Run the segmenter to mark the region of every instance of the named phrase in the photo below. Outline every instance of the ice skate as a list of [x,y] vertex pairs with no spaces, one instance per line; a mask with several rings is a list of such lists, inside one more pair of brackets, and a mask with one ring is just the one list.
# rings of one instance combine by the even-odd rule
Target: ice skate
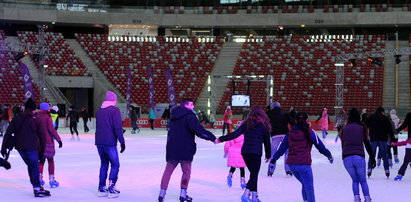
[[250,195],[250,191],[247,189],[245,189],[244,193],[241,198],[241,202],[251,202]]
[[165,197],[166,191],[165,189],[161,189],[159,194],[158,199],[159,202],[163,202]]
[[370,167],[367,172],[368,179],[369,177],[370,179],[370,177],[372,173],[372,169]]
[[270,163],[268,168],[267,175],[267,176],[271,177],[273,175],[275,168],[275,164]]
[[45,182],[43,179],[43,177],[41,173],[40,175],[40,182],[41,186],[44,186]]
[[359,195],[355,195],[354,198],[354,202],[361,202],[361,199]]
[[402,181],[403,176],[401,175],[397,175],[394,179],[394,181]]
[[51,188],[55,188],[59,187],[59,182],[58,182],[53,178],[54,179],[50,180],[49,184]]
[[258,197],[258,192],[254,191],[256,192],[251,192],[251,196],[252,194],[251,198],[251,202],[261,202]]
[[41,188],[34,189],[34,196],[37,197],[47,197],[51,196],[51,195],[49,191],[44,189],[43,187],[39,187]]
[[73,134],[70,140],[73,141],[75,140]]
[[245,179],[244,177],[241,177],[240,181],[240,185],[242,189],[245,189],[246,188],[246,184]]
[[388,179],[390,175],[390,174],[389,170],[385,170],[385,174],[387,178]]
[[101,197],[107,197],[108,195],[108,189],[104,187],[99,187],[98,192],[98,196]]
[[181,189],[180,193],[180,197],[179,198],[180,202],[191,202],[193,199],[189,196],[187,194],[187,189]]
[[121,191],[117,190],[116,191],[115,184],[110,182],[109,184],[108,193],[108,198],[115,198],[119,197],[120,192]]
[[400,162],[398,158],[398,155],[394,155],[394,162],[397,164]]
[[371,202],[371,200],[370,196],[364,196],[364,202]]
[[288,176],[292,177],[293,175],[291,171],[286,171],[286,176]]
[[392,159],[388,159],[389,163],[389,167],[392,168],[393,166],[393,164]]
[[232,173],[230,173],[227,177],[227,184],[231,189],[232,183]]
[[135,130],[131,130],[131,134],[135,134],[136,133]]
[[381,163],[381,159],[379,157],[377,160],[377,167],[380,167]]

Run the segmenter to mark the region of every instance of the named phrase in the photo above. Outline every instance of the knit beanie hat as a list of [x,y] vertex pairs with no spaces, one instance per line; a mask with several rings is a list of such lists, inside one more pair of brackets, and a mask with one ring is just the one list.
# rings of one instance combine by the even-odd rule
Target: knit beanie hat
[[28,98],[26,102],[25,103],[25,108],[27,109],[36,110],[36,105],[32,98]]
[[273,108],[280,108],[281,106],[279,102],[274,102],[270,104],[270,107]]
[[117,99],[117,97],[115,93],[111,91],[107,91],[105,99],[105,101],[116,101]]
[[40,106],[40,110],[43,110],[48,111],[50,109],[50,105],[47,103],[41,103]]

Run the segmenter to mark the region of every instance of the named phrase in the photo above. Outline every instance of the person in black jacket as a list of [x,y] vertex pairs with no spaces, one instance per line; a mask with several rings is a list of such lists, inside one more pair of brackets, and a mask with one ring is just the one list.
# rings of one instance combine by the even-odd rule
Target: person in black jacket
[[219,137],[216,141],[216,143],[227,141],[234,139],[244,134],[244,142],[241,151],[244,160],[250,173],[250,177],[248,182],[244,193],[241,197],[242,201],[250,201],[250,191],[251,193],[251,201],[259,201],[257,192],[258,176],[261,164],[262,149],[262,145],[264,144],[265,152],[265,162],[268,162],[271,156],[271,149],[270,136],[271,128],[270,121],[262,107],[256,106],[251,109],[251,110],[247,118],[241,126],[235,131],[227,135]]
[[162,176],[161,183],[161,189],[158,198],[159,202],[163,201],[167,190],[170,178],[176,166],[180,163],[183,174],[181,181],[180,201],[192,201],[192,198],[187,195],[187,190],[190,178],[192,161],[196,151],[195,135],[203,139],[215,142],[216,137],[213,134],[202,127],[199,122],[194,111],[193,112],[194,107],[193,100],[186,98],[181,101],[180,106],[171,109],[171,114],[166,147],[166,167]]
[[138,128],[137,122],[139,115],[139,110],[138,112],[139,108],[137,107],[132,106],[134,105],[130,105],[130,109],[129,107],[130,113],[130,117],[132,125],[133,131],[132,129],[131,134],[135,134],[136,132],[139,133],[140,131],[139,126]]
[[91,123],[91,117],[87,111],[85,107],[83,107],[81,108],[81,112],[80,116],[82,117],[84,125],[84,131],[85,133],[89,132],[89,129],[87,125],[87,122],[90,120]]
[[[267,112],[267,116],[269,117],[271,125],[272,130],[271,133],[271,155],[275,154],[279,146],[283,140],[286,134],[289,130],[288,124],[292,125],[296,125],[288,114],[282,111],[280,107],[281,107],[280,103],[276,102],[274,102],[269,105],[271,105],[271,109]],[[287,159],[288,155],[288,151],[287,150],[284,156],[284,167],[286,174],[292,176],[292,174],[289,168],[288,164],[285,163]],[[267,175],[272,176],[275,170],[276,166],[276,164],[272,164],[270,163],[268,167]]]
[[76,113],[75,108],[76,107],[72,106],[69,108],[69,112],[66,118],[66,124],[69,118],[70,120],[69,125],[71,134],[72,136],[71,140],[74,140],[73,130],[77,135],[77,139],[80,140],[79,138],[79,134],[77,130],[77,124],[79,121],[79,116],[77,112]]
[[[377,153],[376,152],[378,146],[379,152],[378,156],[382,158],[385,171],[387,178],[390,176],[389,167],[389,163],[387,153],[386,154],[387,148],[387,141],[394,139],[394,135],[392,127],[389,119],[385,116],[384,112],[384,108],[379,107],[374,114],[370,115],[366,120],[365,124],[369,129],[370,140],[372,149],[375,157]],[[373,168],[371,164],[371,160],[369,160],[368,165],[368,176],[370,177],[372,173]]]
[[[44,154],[46,145],[46,141],[45,136],[41,134],[42,126],[39,119],[35,115],[36,105],[30,97],[25,104],[25,112],[20,113],[19,115],[13,118],[4,136],[1,151],[3,157],[7,155],[7,150],[11,150],[14,146],[19,153],[23,160],[27,166],[31,184],[32,184],[35,197],[43,197],[50,196],[50,192],[41,188],[40,181],[39,160],[44,158]],[[15,134],[13,139],[12,134]]]

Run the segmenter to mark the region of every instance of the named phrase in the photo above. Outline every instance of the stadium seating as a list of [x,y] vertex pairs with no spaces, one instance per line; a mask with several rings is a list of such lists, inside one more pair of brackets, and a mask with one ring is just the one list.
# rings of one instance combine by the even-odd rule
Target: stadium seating
[[[16,53],[4,51],[0,51],[0,64],[3,64],[0,68],[0,104],[21,104],[25,101],[23,93],[24,84],[18,64],[13,57]],[[35,96],[34,96],[36,103],[39,103],[39,89],[35,83],[33,83]],[[4,32],[0,29],[0,40],[4,40],[7,38]]]
[[125,95],[126,94],[127,68],[131,67],[133,87],[132,96],[132,101],[143,106],[148,106],[148,82],[147,67],[152,67],[155,86],[155,99],[156,103],[168,103],[166,82],[165,75],[163,70],[167,68],[171,70],[173,77],[177,94],[177,100],[186,97],[197,99],[214,64],[217,58],[224,41],[224,37],[215,37],[215,41],[211,42],[198,42],[203,37],[166,37],[162,36],[152,37],[127,37],[127,41],[120,41],[126,40],[126,36],[122,36],[119,41],[109,41],[107,35],[89,34],[76,34],[76,38],[95,63],[112,83]]
[[[86,66],[82,62],[75,54],[73,50],[69,46],[69,45],[61,33],[46,32],[45,39],[50,51],[50,55],[45,55],[45,64],[49,66],[45,70],[46,74],[56,76],[84,76],[87,71]],[[22,43],[31,44],[38,44],[38,34],[34,32],[26,32],[18,31],[18,37]],[[35,61],[36,65],[39,65],[38,61],[34,55],[32,58]]]
[[[284,107],[294,106],[298,110],[304,110],[311,114],[318,114],[324,106],[332,110],[335,105],[335,57],[339,54],[384,49],[385,36],[372,35],[342,36],[338,35],[333,37],[313,36],[286,36],[262,37],[262,43],[254,39],[244,43],[233,73],[235,75],[274,75],[274,100],[281,102]],[[382,104],[383,86],[383,67],[378,67],[368,62],[364,59],[357,59],[357,67],[345,68],[344,89],[344,107],[353,107],[374,109]],[[250,93],[252,105],[267,105],[267,99],[266,82],[252,82]],[[233,92],[231,81],[227,87],[216,113],[222,113],[226,106],[230,104],[230,96]],[[236,86],[236,94],[247,94],[245,84],[240,82]],[[242,109],[234,109],[234,113],[241,113]]]

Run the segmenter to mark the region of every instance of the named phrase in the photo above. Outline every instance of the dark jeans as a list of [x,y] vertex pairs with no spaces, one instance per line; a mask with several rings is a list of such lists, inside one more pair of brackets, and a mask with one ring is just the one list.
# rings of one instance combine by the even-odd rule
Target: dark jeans
[[23,160],[27,166],[31,184],[32,184],[33,188],[37,188],[40,187],[40,183],[39,172],[40,174],[39,167],[39,154],[37,150],[18,150],[19,153]]
[[[383,165],[385,170],[389,170],[389,166],[388,157],[386,153],[387,149],[387,142],[385,141],[372,141],[370,142],[371,144],[372,150],[375,156],[381,157],[383,160]],[[369,159],[368,164],[368,169],[372,168],[371,166],[371,162]],[[379,148],[378,155],[376,155],[377,146]]]
[[88,120],[87,119],[83,119],[84,127],[84,132],[89,132],[89,129],[87,125]]
[[167,190],[170,179],[173,172],[179,163],[180,163],[182,171],[182,176],[180,184],[180,187],[186,189],[188,188],[189,180],[190,182],[191,172],[192,162],[190,161],[183,161],[171,160],[173,161],[168,161],[161,180],[161,189]]
[[302,196],[304,201],[311,202],[315,202],[314,186],[313,179],[313,175],[311,165],[294,165],[290,164],[289,167],[292,173],[296,178],[297,180],[301,182],[302,186]]
[[[387,145],[387,155],[388,159],[393,159],[391,149],[392,147],[394,155],[398,155],[398,147],[396,146]],[[398,142],[398,139],[395,139],[391,142]],[[380,155],[378,158],[381,159]]]
[[101,162],[99,177],[99,187],[104,187],[106,186],[106,182],[109,164],[110,163],[111,164],[111,168],[109,176],[109,180],[110,180],[115,184],[118,178],[119,168],[120,166],[118,154],[116,146],[97,145],[97,147]]
[[73,121],[75,122],[70,122],[70,126],[69,124],[71,134],[73,135],[73,130],[77,135],[78,136],[79,135],[77,129],[77,122]]
[[225,129],[227,128],[228,133],[231,133],[231,128],[229,123],[223,123],[223,135],[225,135]]
[[360,195],[359,192],[359,185],[361,184],[362,191],[364,196],[370,196],[369,191],[368,185],[366,179],[366,167],[365,158],[361,156],[355,155],[351,155],[353,156],[348,156],[343,159],[344,165],[345,168],[351,177],[352,179],[352,188],[354,195]]
[[137,129],[139,129],[138,125],[137,124],[137,119],[131,119],[132,127],[135,132]]
[[403,163],[398,172],[398,174],[404,176],[405,174],[405,170],[406,172],[407,167],[411,161],[411,148],[406,148],[406,152],[404,158]]
[[149,120],[151,129],[154,130],[154,119],[151,119]]
[[251,191],[257,191],[258,178],[258,174],[261,166],[261,156],[256,154],[242,154],[244,160],[250,173],[250,177],[246,187],[248,189]]

